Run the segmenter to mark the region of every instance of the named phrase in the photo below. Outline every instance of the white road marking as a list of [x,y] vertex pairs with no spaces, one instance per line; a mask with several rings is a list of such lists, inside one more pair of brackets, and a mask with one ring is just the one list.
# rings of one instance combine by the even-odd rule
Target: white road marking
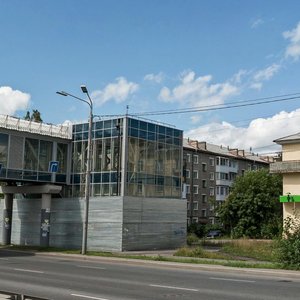
[[82,268],[95,269],[104,270],[107,268],[101,267],[86,266],[76,265],[76,267]]
[[41,271],[34,270],[24,269],[20,269],[16,268],[13,270],[17,271],[26,272],[37,273],[42,274],[45,272]]
[[239,282],[254,283],[257,281],[247,280],[233,279],[225,278],[221,278],[211,277],[208,279],[215,280],[230,281]]
[[160,285],[150,284],[151,287],[165,288],[170,289],[182,290],[191,291],[197,292],[200,290],[196,289],[186,288],[183,287],[169,286]]
[[101,298],[90,296],[78,294],[71,294],[71,296],[84,298],[98,300],[108,300],[110,299]]
[[4,260],[8,261],[8,259],[6,258],[0,258],[0,260]]

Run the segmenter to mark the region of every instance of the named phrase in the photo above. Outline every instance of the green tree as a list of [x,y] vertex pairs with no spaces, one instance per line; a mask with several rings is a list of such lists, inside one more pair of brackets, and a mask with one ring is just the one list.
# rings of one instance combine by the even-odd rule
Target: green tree
[[280,233],[282,221],[281,206],[279,202],[279,197],[282,193],[282,178],[278,175],[269,174],[268,170],[264,169],[253,171],[246,172],[244,176],[238,176],[233,185],[230,193],[224,204],[219,209],[219,215],[221,220],[225,226],[230,229],[231,235],[235,238],[243,237],[256,238],[270,238]]
[[28,110],[24,118],[25,120],[30,121],[36,122],[40,123],[43,122],[43,121],[41,117],[41,113],[37,110],[33,109],[32,113],[31,115],[29,111]]

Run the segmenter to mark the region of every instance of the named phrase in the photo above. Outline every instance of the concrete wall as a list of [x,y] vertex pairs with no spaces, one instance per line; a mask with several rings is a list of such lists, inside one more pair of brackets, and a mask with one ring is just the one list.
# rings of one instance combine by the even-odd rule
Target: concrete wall
[[134,250],[167,249],[173,249],[185,245],[186,241],[186,201],[181,199],[166,199],[150,198],[124,197],[124,209],[123,216],[124,220],[123,229],[123,251]]

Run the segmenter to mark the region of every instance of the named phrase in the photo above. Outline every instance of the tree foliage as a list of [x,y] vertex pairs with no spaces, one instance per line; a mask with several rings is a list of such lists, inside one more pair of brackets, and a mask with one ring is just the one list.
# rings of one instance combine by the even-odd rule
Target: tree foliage
[[41,113],[37,110],[33,109],[31,115],[29,111],[28,110],[24,118],[25,120],[30,121],[36,122],[40,123],[44,121],[42,120],[41,116]]
[[240,176],[235,180],[230,193],[224,204],[219,208],[219,216],[224,225],[231,231],[231,235],[236,238],[242,237],[257,238],[270,238],[280,233],[281,223],[282,223],[281,206],[279,202],[279,197],[282,193],[282,181],[281,176],[270,174],[265,168],[257,171],[252,171],[246,172],[244,176]]

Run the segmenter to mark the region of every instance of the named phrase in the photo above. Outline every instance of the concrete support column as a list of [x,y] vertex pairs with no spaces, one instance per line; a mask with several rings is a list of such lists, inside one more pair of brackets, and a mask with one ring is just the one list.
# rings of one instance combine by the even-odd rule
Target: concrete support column
[[12,220],[13,200],[13,194],[5,193],[4,196],[4,200],[3,219],[3,233],[2,237],[3,241],[2,241],[4,245],[8,245],[11,244],[11,232]]
[[50,221],[51,201],[51,194],[42,194],[42,198],[41,215],[40,237],[40,246],[43,247],[49,247],[50,229]]

